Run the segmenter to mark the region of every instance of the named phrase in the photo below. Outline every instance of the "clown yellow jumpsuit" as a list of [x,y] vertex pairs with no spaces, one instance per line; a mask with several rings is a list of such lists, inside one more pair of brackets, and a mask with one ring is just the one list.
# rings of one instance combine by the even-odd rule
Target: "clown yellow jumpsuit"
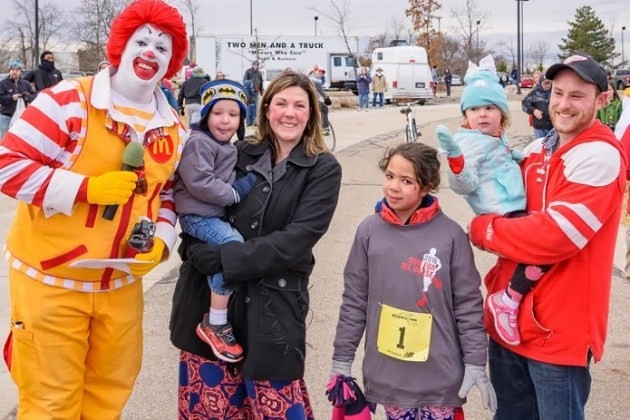
[[[129,233],[140,216],[146,216],[156,223],[156,234],[165,244],[165,251],[171,251],[176,240],[172,187],[173,176],[181,154],[185,131],[158,88],[156,114],[135,116],[140,126],[132,127],[115,119],[124,111],[111,104],[109,76],[105,71],[93,77],[64,81],[40,95],[11,129],[0,147],[0,191],[20,201],[7,239],[5,254],[9,262],[12,343],[11,374],[19,389],[19,417],[27,419],[117,419],[130,394],[141,364],[143,300],[141,278],[110,268],[100,269],[71,267],[77,260],[117,258],[124,254]],[[81,201],[86,178],[121,169],[122,153],[129,141],[142,142],[145,148],[144,165],[148,188],[147,194],[134,194],[125,205],[120,205],[113,221],[102,218],[104,207]]]

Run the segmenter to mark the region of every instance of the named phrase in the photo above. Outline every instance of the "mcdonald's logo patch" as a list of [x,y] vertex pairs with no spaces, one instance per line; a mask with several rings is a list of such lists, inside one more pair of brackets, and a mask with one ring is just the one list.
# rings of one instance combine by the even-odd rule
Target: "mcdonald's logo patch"
[[173,141],[171,137],[167,135],[167,136],[160,137],[151,142],[146,148],[152,158],[158,163],[165,163],[169,161],[173,155],[175,151],[175,147]]

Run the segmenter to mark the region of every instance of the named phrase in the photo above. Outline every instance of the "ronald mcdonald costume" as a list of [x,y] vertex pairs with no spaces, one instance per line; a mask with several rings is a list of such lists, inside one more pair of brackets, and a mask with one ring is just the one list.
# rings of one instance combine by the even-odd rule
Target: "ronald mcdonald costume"
[[[105,69],[93,77],[64,81],[42,92],[3,139],[0,148],[0,191],[20,201],[6,243],[5,256],[9,261],[12,349],[8,362],[19,392],[18,418],[118,419],[130,394],[141,364],[143,298],[140,278],[166,257],[174,246],[176,238],[172,183],[185,138],[185,130],[156,83],[163,77],[171,77],[181,67],[187,48],[185,25],[178,11],[160,0],[137,0],[129,5],[113,22],[107,48],[111,69]],[[155,244],[152,250],[137,255],[126,267],[102,262],[124,257],[131,229],[141,216],[155,223]],[[136,171],[121,171],[123,151],[131,141],[144,147],[143,165]],[[113,221],[103,218],[105,205],[118,205]],[[135,190],[138,177],[144,180],[145,192]]]

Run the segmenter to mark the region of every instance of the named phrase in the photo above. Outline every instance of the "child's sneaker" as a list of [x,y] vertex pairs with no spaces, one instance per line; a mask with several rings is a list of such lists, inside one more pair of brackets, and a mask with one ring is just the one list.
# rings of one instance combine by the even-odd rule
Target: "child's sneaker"
[[505,293],[504,289],[493,294],[488,297],[488,307],[494,319],[494,323],[495,329],[500,338],[508,345],[516,346],[520,344],[520,335],[518,330],[517,317],[519,310],[517,306],[513,308],[503,302],[502,298]]
[[209,345],[216,357],[224,361],[233,363],[241,361],[243,357],[243,348],[236,342],[231,325],[229,323],[216,326],[209,324],[209,315],[206,313],[201,323],[198,324],[196,331],[198,337]]

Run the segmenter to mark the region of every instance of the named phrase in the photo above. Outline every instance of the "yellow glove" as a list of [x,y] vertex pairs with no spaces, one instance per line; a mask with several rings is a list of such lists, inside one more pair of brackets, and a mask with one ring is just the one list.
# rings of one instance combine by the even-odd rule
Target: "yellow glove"
[[152,249],[145,253],[139,253],[134,256],[137,261],[151,261],[150,263],[138,264],[129,264],[131,274],[135,276],[144,276],[162,261],[165,248],[165,243],[161,239],[156,237],[154,240],[154,244]]
[[135,172],[129,171],[111,171],[98,176],[89,177],[87,183],[87,202],[91,204],[104,205],[120,205],[124,204],[128,201],[136,187],[136,183],[138,176]]

